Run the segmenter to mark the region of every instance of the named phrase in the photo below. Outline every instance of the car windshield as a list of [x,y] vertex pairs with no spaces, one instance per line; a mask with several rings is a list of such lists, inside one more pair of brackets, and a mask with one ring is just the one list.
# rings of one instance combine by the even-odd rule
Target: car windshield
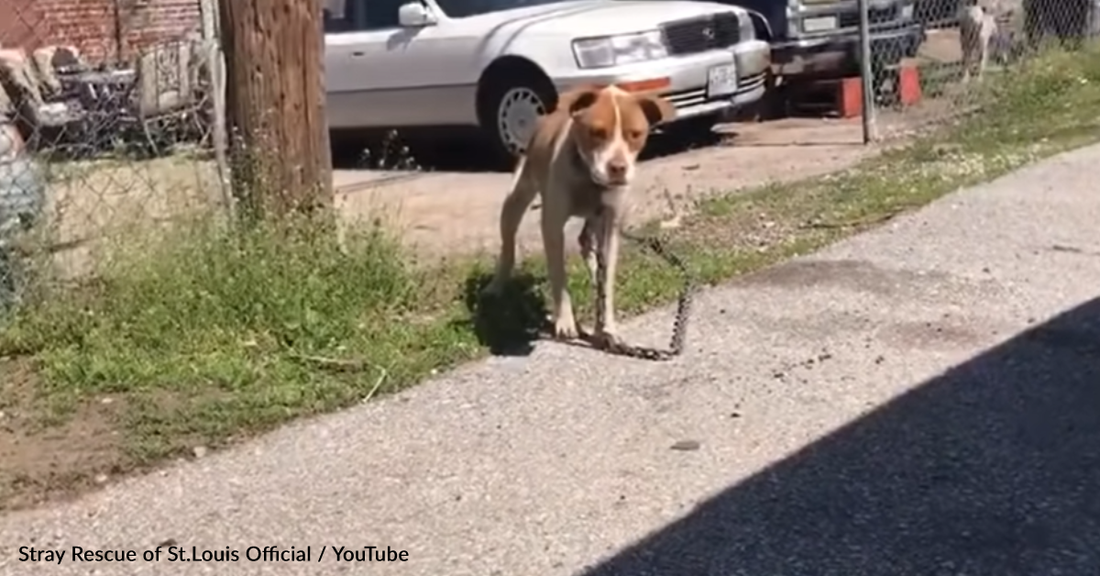
[[566,2],[571,0],[436,0],[437,4],[448,17],[459,18],[513,9]]

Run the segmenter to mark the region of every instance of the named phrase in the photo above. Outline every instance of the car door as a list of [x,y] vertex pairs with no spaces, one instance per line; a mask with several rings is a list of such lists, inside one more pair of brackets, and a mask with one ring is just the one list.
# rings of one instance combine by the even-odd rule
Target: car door
[[[399,104],[400,112],[394,112],[404,126],[477,124],[475,105],[477,86],[481,71],[481,61],[479,55],[485,35],[477,23],[461,19],[447,19],[432,2],[424,5],[438,17],[435,24],[419,27],[397,27],[386,39],[387,57],[384,68],[386,79],[393,79],[385,88],[393,93],[394,104]],[[385,2],[394,1],[396,9],[404,0],[371,0]]]
[[379,98],[379,92],[383,85],[380,75],[368,72],[384,64],[386,31],[370,29],[366,19],[367,0],[327,0],[324,12],[327,112],[329,127],[334,129],[349,128],[371,128],[387,125],[388,112]]
[[[354,31],[329,35],[326,39],[327,48],[332,54],[330,61],[343,78],[333,78],[331,94],[343,91],[354,97],[329,97],[338,103],[335,116],[358,118],[361,126],[426,126],[476,123],[474,102],[480,70],[477,54],[481,37],[474,28],[440,16],[437,23],[419,27],[401,27],[398,18],[399,7],[410,0],[345,0],[352,14]],[[429,6],[439,16],[437,8]]]

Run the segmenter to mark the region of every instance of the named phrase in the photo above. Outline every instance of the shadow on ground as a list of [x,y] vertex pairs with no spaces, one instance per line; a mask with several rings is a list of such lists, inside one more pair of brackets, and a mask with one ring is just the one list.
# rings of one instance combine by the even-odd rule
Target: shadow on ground
[[503,294],[496,296],[483,295],[483,290],[491,279],[491,273],[477,272],[470,275],[465,282],[464,301],[471,318],[463,321],[471,326],[481,345],[487,347],[493,355],[514,356],[526,356],[534,350],[533,342],[541,337],[541,330],[545,327],[548,311],[539,288],[539,280],[529,272],[517,271]]
[[688,517],[671,525],[589,571],[587,576],[882,575],[980,575],[1095,574],[1100,568],[1100,298],[1065,313],[953,369],[697,507]]

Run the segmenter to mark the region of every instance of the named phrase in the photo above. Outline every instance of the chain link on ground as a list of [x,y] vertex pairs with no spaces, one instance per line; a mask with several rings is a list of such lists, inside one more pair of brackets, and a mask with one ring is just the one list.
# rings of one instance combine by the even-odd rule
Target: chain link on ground
[[[667,361],[683,354],[696,284],[692,272],[685,261],[669,248],[665,240],[655,235],[644,236],[621,230],[621,236],[658,256],[675,268],[682,278],[683,286],[679,292],[668,350],[630,344],[623,341],[597,340],[593,341],[594,345],[610,353],[640,359],[656,361]],[[596,252],[598,271],[597,278],[597,311],[601,309],[602,304],[606,299],[606,260],[601,250]]]

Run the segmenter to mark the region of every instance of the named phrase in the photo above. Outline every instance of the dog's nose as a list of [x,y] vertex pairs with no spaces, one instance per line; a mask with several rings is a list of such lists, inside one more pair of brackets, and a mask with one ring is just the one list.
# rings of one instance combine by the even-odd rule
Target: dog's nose
[[624,180],[626,175],[628,166],[626,161],[622,159],[616,159],[608,161],[607,168],[608,177],[613,180],[618,181]]

